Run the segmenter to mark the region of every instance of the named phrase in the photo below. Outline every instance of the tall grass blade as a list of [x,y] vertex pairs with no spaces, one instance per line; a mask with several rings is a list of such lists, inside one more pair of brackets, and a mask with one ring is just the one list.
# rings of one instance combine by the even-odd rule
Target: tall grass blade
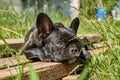
[[29,64],[28,66],[29,68],[29,80],[40,80],[38,75],[36,71],[35,70],[32,65]]

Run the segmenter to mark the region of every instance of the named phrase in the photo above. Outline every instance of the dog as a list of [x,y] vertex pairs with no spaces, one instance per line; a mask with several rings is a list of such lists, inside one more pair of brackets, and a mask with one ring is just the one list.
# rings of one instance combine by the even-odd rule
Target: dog
[[74,63],[80,58],[86,60],[91,60],[92,56],[90,54],[86,49],[84,45],[84,44],[86,40],[79,39],[76,35],[79,25],[79,18],[74,18],[69,27],[70,28],[66,28],[62,23],[55,23],[54,25],[52,21],[47,14],[43,13],[39,13],[37,17],[36,24],[36,25],[31,28],[26,35],[24,40],[24,44],[25,48],[24,49],[24,53],[27,58],[31,60],[35,60],[37,59],[43,62],[61,62],[70,63]]

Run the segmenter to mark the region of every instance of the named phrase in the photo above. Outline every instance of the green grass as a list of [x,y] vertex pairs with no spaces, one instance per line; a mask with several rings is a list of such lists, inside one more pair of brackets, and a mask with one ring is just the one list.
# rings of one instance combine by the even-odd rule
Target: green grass
[[[3,5],[3,8],[1,8],[0,13],[0,24],[1,22],[0,27],[0,35],[1,33],[4,37],[5,38],[19,38],[25,36],[25,35],[30,28],[34,25],[35,25],[36,21],[36,18],[39,12],[43,12],[44,11],[40,10],[36,12],[35,13],[30,11],[26,9],[24,12],[20,13],[15,12],[14,10],[10,8],[9,10],[8,7]],[[63,23],[66,27],[69,27],[72,20],[70,20],[70,18],[61,13],[61,10],[57,10],[59,11],[54,11],[50,12],[48,11],[46,12],[54,23],[59,22]],[[78,31],[78,33],[89,33],[90,30],[93,34],[94,32],[94,31],[92,27],[87,25],[86,22],[81,22],[83,21],[81,17],[80,21],[81,20],[80,26],[81,25]],[[88,30],[89,28],[89,32]]]
[[[80,76],[82,75],[82,77],[79,77],[78,80],[80,80],[84,79],[87,75],[89,73],[89,80],[120,80],[120,25],[119,21],[107,20],[107,19],[103,21],[99,22],[95,19],[90,19],[83,16],[85,15],[81,15],[80,18],[80,26],[78,32],[78,34],[83,34],[96,33],[101,35],[102,36],[102,40],[107,41],[111,40],[115,44],[116,44],[117,47],[114,51],[107,42],[105,43],[109,49],[103,53],[93,55],[93,59],[92,62],[87,65]],[[0,9],[0,39],[1,39],[6,43],[6,47],[11,54],[14,52],[13,50],[9,48],[9,47],[5,41],[6,38],[19,38],[24,37],[26,33],[35,23],[37,14],[43,11],[38,11],[35,13],[34,14],[26,10],[23,12],[19,14],[20,13],[17,13],[11,9],[8,9],[8,6],[0,5],[2,6]],[[69,26],[72,20],[63,14],[62,14],[60,10],[58,11],[50,12],[46,12],[50,17],[54,23],[59,22],[63,23],[66,27],[70,27]],[[37,80],[37,75],[35,71],[34,70],[31,65],[29,67],[31,68],[30,75],[32,76],[28,77],[32,80],[33,78]],[[19,80],[21,78],[21,74],[19,74],[15,80]],[[35,76],[36,74],[36,77],[32,77]],[[88,70],[89,68],[89,71]]]
[[108,41],[110,40],[114,43],[112,44],[116,44],[117,48],[115,50],[109,46],[114,46],[112,45],[107,44],[109,43],[104,43],[107,45],[108,49],[106,52],[99,54],[97,56],[95,61],[92,65],[92,69],[90,75],[90,80],[96,80],[94,79],[101,80],[119,80],[120,78],[120,74],[119,76],[120,72],[119,73],[120,66],[119,68],[120,62],[120,57],[119,59],[120,55],[120,34],[119,27],[114,24],[115,23],[117,22],[112,22],[108,20],[101,22],[94,23],[96,24],[93,23],[95,28],[102,37],[102,38],[104,41]]

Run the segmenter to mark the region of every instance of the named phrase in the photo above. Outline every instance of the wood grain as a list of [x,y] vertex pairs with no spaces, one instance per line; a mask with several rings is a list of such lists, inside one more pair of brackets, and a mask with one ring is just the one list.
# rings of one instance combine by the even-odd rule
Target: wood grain
[[[19,50],[23,44],[24,40],[23,38],[19,39],[6,39],[6,41],[10,47],[11,48],[17,50]],[[96,34],[85,34],[83,35],[78,35],[78,37],[82,38],[86,37],[91,43],[94,42],[92,43],[97,42],[101,40],[101,36]],[[5,48],[5,44],[1,39],[0,41],[0,51],[4,50]]]
[[[73,69],[78,65],[78,63],[72,64],[65,64],[57,62],[31,62],[30,60],[26,59],[27,58],[23,55],[19,56],[17,56],[6,58],[1,58],[0,61],[0,80],[5,80],[12,77],[15,77],[21,72],[19,71],[22,66],[23,68],[23,65],[20,65],[25,63],[28,62],[28,64],[31,64],[39,75],[40,80],[54,80],[62,78],[68,75],[71,71]],[[8,44],[12,49],[16,49],[16,50],[20,49],[23,44],[24,40],[22,39],[6,39],[6,41]],[[98,35],[94,34],[91,34],[87,35],[77,35],[81,38],[87,37],[87,39],[91,42],[97,42],[102,38]],[[27,80],[29,75],[29,66],[26,65],[23,69],[24,79],[25,80]],[[102,48],[102,47],[99,49],[100,48],[93,50],[88,51],[92,54],[98,53],[107,50],[107,48]],[[1,39],[0,42],[0,51],[4,50],[5,49],[5,45],[3,41]],[[83,66],[83,64],[79,64],[82,66]],[[96,43],[94,46],[97,45]]]
[[[69,73],[77,64],[65,64],[61,63],[49,62],[43,62],[45,63],[41,62],[35,62],[31,63],[35,70],[36,70],[40,77],[40,80],[55,80],[61,78],[62,78],[68,75]],[[19,75],[20,70],[19,72],[19,67],[20,67],[22,66],[17,67],[19,66],[14,66],[16,67],[13,67],[5,69],[0,70],[0,80],[4,80],[10,78],[11,77],[15,77],[18,73]],[[28,79],[29,71],[29,67],[27,66],[23,68],[24,74],[24,80]]]

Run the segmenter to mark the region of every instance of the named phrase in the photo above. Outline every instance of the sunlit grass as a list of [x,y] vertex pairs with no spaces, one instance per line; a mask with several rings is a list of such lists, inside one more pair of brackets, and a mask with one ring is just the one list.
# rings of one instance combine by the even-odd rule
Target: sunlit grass
[[[108,49],[106,52],[98,54],[93,55],[94,58],[91,63],[86,66],[83,71],[80,75],[78,79],[78,80],[82,80],[83,79],[87,76],[88,78],[88,72],[89,74],[89,79],[92,80],[120,80],[120,43],[120,25],[119,21],[111,21],[106,19],[106,20],[98,22],[96,19],[90,19],[83,16],[85,15],[81,15],[80,18],[80,24],[78,32],[78,34],[83,34],[88,33],[86,34],[92,33],[96,33],[101,35],[102,36],[102,40],[107,41],[111,40],[112,41],[116,44],[117,48],[116,49],[112,49],[108,43],[106,42]],[[4,6],[2,5],[1,4],[2,8],[0,8],[0,39],[4,41],[5,43],[6,49],[13,55],[13,51],[8,45],[5,40],[7,38],[19,38],[24,37],[28,30],[34,25],[35,25],[36,19],[37,14],[43,11],[39,11],[35,13],[32,13],[27,10],[21,13],[17,13],[12,10],[13,9],[8,9],[8,6]],[[50,17],[54,23],[59,22],[63,23],[66,27],[70,27],[69,26],[72,20],[69,20],[71,19],[60,12],[62,11],[59,10],[55,12],[46,12]],[[30,77],[28,77],[32,80],[39,79],[36,77],[36,73],[31,65],[30,66],[31,69],[30,73]],[[20,73],[19,76],[17,76],[16,80],[20,79],[21,75]]]

